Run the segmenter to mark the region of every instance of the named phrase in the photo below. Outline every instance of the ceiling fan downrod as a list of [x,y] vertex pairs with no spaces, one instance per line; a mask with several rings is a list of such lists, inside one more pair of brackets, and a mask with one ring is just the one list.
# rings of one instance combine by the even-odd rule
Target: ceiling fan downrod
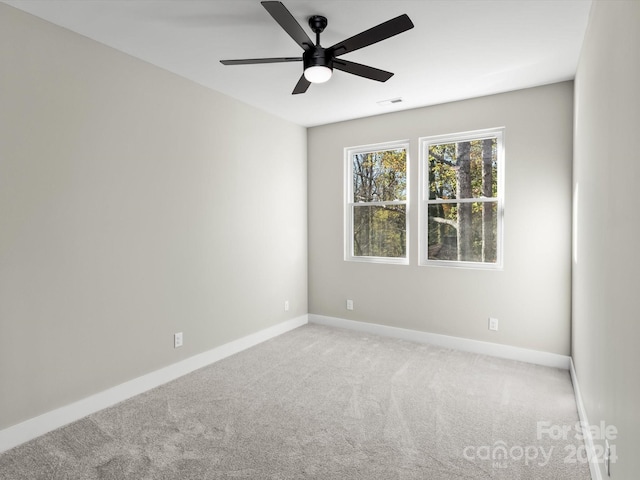
[[320,44],[320,35],[327,26],[327,19],[323,16],[316,15],[309,18],[308,22],[311,29],[316,35],[316,45],[307,50],[303,54],[303,63],[305,76],[311,83],[322,83],[331,77],[333,70],[333,65],[332,56]]
[[316,35],[316,46],[320,46],[320,35],[326,27],[328,23],[327,18],[319,15],[315,15],[310,17],[308,22],[311,29]]

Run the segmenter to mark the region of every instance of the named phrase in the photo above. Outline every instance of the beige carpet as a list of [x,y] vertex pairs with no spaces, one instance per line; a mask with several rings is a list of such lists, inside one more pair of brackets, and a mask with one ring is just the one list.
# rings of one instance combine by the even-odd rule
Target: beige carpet
[[[18,447],[0,456],[0,479],[62,479],[360,479],[364,480],[421,479],[536,479],[589,480],[588,466],[573,453],[585,447],[575,436],[577,413],[570,378],[566,371],[309,324]],[[566,438],[551,435],[566,426]]]

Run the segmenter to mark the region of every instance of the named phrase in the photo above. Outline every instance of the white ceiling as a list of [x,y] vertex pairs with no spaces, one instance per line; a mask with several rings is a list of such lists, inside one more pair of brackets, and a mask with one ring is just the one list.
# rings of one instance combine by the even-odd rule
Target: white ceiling
[[[408,14],[416,28],[384,41],[349,54],[343,58],[396,73],[384,84],[337,71],[328,83],[311,86],[305,95],[290,95],[302,71],[302,62],[223,67],[218,61],[222,59],[300,56],[301,50],[273,19],[257,0],[1,0],[6,3],[298,124],[311,126],[502,92],[567,80],[574,77],[592,0],[284,0],[284,4],[313,39],[307,20],[313,14],[326,15],[329,25],[321,37],[323,46],[329,46],[403,13]],[[404,102],[382,107],[376,102],[401,97]]]

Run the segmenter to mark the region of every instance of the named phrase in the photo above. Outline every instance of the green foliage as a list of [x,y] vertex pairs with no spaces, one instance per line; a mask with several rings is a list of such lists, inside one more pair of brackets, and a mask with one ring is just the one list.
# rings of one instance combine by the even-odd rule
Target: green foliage
[[406,200],[406,169],[407,165],[406,158],[406,150],[402,149],[355,154],[353,158],[353,182],[354,202],[378,202],[400,200]]
[[406,205],[380,206],[366,206],[355,205],[353,217],[354,227],[354,256],[392,257],[406,257]]
[[[429,145],[429,167],[428,176],[430,199],[450,199],[459,198],[458,171],[460,166],[458,160],[456,142],[446,144]],[[470,142],[470,161],[471,183],[471,194],[468,198],[482,198],[483,175],[482,166],[482,140],[475,140]],[[496,139],[492,139],[492,197],[497,197],[497,166]]]

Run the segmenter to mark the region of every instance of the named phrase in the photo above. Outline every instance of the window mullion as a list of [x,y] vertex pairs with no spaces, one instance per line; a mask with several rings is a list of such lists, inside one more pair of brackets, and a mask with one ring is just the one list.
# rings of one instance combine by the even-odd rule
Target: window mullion
[[452,199],[438,199],[432,200],[434,199],[423,200],[428,204],[441,204],[464,203],[480,203],[497,202],[500,200],[496,197],[478,197],[476,198]]
[[396,205],[406,205],[408,201],[387,201],[383,202],[350,202],[349,205],[354,206],[362,205],[363,206],[375,206]]

